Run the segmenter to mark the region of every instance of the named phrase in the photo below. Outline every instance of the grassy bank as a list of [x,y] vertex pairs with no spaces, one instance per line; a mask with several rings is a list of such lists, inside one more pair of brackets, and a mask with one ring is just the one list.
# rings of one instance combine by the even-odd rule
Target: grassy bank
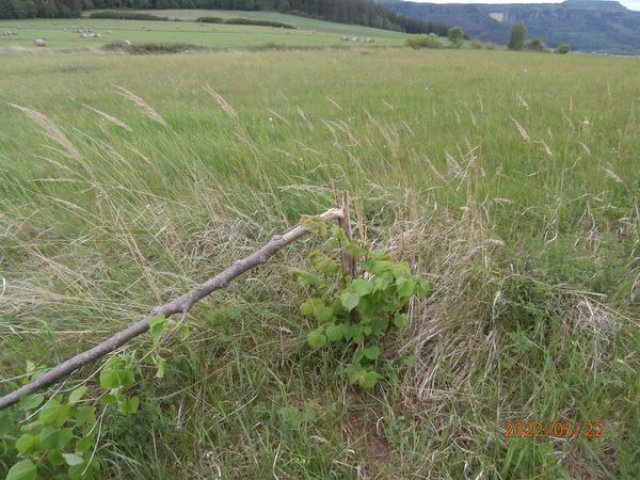
[[[638,219],[640,125],[637,82],[640,64],[634,59],[515,54],[509,52],[376,50],[317,52],[242,52],[153,57],[99,56],[3,57],[0,95],[0,266],[5,283],[0,321],[1,390],[17,384],[27,359],[49,366],[135,320],[146,311],[232,263],[308,213],[319,212],[334,204],[334,191],[352,192],[357,231],[380,248],[410,262],[433,283],[433,294],[413,307],[410,330],[391,349],[398,356],[415,354],[414,366],[387,372],[387,380],[367,395],[348,386],[335,355],[311,352],[303,340],[314,325],[297,311],[306,294],[290,280],[293,268],[306,268],[306,256],[318,240],[299,244],[195,310],[189,318],[193,333],[188,342],[171,344],[169,369],[163,382],[147,377],[141,386],[142,413],[133,419],[107,413],[100,450],[105,478],[633,478],[640,463],[638,409],[640,386]],[[600,439],[506,438],[507,421],[585,423],[601,420],[604,433]],[[0,471],[13,460],[8,453],[0,458]],[[11,104],[43,112],[49,120]]]

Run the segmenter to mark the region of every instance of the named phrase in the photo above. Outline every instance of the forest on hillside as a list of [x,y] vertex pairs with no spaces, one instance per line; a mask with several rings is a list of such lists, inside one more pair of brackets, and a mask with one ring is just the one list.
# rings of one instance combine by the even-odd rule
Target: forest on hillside
[[326,20],[410,33],[434,33],[445,36],[447,32],[447,25],[409,18],[389,11],[384,7],[370,0],[0,0],[0,18],[5,19],[33,18],[37,17],[54,18],[78,17],[83,10],[124,8],[141,9],[217,9],[254,11],[258,10],[278,12],[311,17]]

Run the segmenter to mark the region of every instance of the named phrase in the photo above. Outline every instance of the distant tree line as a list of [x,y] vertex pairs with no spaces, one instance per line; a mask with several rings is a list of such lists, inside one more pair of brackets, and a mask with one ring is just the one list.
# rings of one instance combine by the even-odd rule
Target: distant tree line
[[396,30],[411,33],[434,33],[441,36],[447,36],[448,26],[432,22],[426,22],[402,16],[389,11],[385,7],[370,0],[0,0],[0,18],[5,19],[43,17],[47,18],[62,17],[78,17],[82,10],[123,8],[142,9],[210,9],[275,11],[344,23],[355,24],[390,30]]
[[79,16],[84,7],[83,0],[0,0],[0,19],[12,19],[42,17],[47,18],[66,18]]

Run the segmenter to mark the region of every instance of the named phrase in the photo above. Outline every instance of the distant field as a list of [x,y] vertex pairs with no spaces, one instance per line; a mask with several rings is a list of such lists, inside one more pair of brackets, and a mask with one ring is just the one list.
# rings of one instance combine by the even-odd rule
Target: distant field
[[295,26],[299,29],[319,32],[332,33],[338,33],[342,35],[356,35],[373,37],[402,39],[407,37],[405,33],[377,29],[356,25],[328,22],[305,17],[283,14],[275,12],[249,11],[217,10],[183,10],[179,9],[173,10],[169,9],[167,10],[134,10],[135,12],[144,13],[150,13],[162,17],[167,17],[180,20],[191,21],[201,17],[212,16],[224,18],[235,18],[239,17],[260,20],[264,20],[280,22]]
[[[260,29],[177,22],[97,21],[83,19],[1,22],[0,29],[24,26],[18,38],[1,38],[2,45],[28,45],[34,33],[50,40],[52,55],[4,55],[0,64],[0,393],[20,384],[27,359],[48,367],[139,319],[140,315],[233,263],[300,219],[334,205],[336,193],[351,191],[355,232],[396,257],[407,261],[433,284],[432,295],[411,305],[409,330],[385,344],[384,380],[369,394],[351,387],[345,379],[340,349],[311,351],[304,338],[318,324],[298,311],[309,292],[291,279],[295,270],[310,268],[306,257],[319,243],[318,238],[301,242],[220,292],[186,317],[192,336],[161,348],[169,364],[161,381],[149,367],[135,391],[142,401],[140,414],[129,418],[105,409],[97,452],[103,468],[100,478],[243,479],[634,479],[640,464],[640,157],[640,61],[633,59],[467,50],[358,49],[305,51],[231,51],[159,56],[56,54],[55,49],[82,48],[86,43],[64,29],[80,24],[113,30],[94,45],[113,39],[208,42],[207,46],[255,46],[269,40],[338,44],[340,33]],[[566,439],[562,435],[521,438],[505,436],[508,422],[572,425],[601,421],[603,438]],[[14,449],[3,450],[0,430],[0,476],[17,460]],[[401,43],[402,35],[380,33],[375,45]],[[67,391],[98,366],[85,369],[63,386]],[[140,338],[133,345],[148,351],[151,340]],[[92,399],[96,393],[95,378],[88,383]]]
[[[43,38],[48,42],[45,50],[58,49],[72,50],[81,49],[94,49],[109,42],[127,40],[134,43],[152,42],[187,43],[215,49],[236,48],[250,48],[268,46],[301,47],[347,47],[398,46],[403,44],[406,34],[364,27],[325,22],[306,18],[267,12],[222,11],[212,10],[155,10],[139,12],[184,20],[180,22],[168,21],[147,21],[113,20],[83,18],[77,19],[58,19],[0,20],[0,32],[13,31],[18,35],[0,37],[0,53],[22,48],[32,48],[34,38]],[[277,21],[297,26],[296,30],[286,30],[268,27],[194,23],[195,19],[202,16],[237,17]],[[100,38],[81,39],[79,34],[73,31],[81,28],[88,29],[100,34]],[[356,42],[342,40],[342,36],[358,37]],[[374,42],[364,43],[365,38],[371,38]]]

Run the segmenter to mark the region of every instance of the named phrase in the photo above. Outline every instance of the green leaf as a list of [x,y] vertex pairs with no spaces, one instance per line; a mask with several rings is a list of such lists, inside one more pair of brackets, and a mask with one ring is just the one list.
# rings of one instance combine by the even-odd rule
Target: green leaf
[[378,358],[381,354],[381,350],[379,346],[375,345],[373,345],[368,347],[363,350],[363,354],[366,358],[370,360],[374,360]]
[[325,331],[327,338],[330,342],[334,342],[340,340],[344,338],[346,328],[344,324],[335,325],[337,324],[331,324],[326,327]]
[[393,321],[394,325],[399,329],[402,330],[406,329],[409,325],[409,320],[406,314],[401,314],[397,316],[396,316]]
[[378,372],[372,371],[367,371],[363,376],[359,383],[363,389],[367,390],[371,390],[376,384],[379,378]]
[[62,455],[67,465],[71,466],[80,465],[84,462],[84,460],[82,456],[76,453],[63,453]]
[[126,365],[123,369],[117,372],[118,377],[119,385],[125,388],[129,387],[135,383],[135,378],[134,373],[130,365]]
[[375,336],[379,336],[383,334],[387,329],[389,321],[388,317],[384,316],[378,316],[371,319],[369,325],[371,328],[371,335]]
[[366,370],[356,367],[352,367],[347,370],[347,374],[349,381],[351,385],[360,385],[363,380],[366,373]]
[[399,262],[394,265],[393,266],[392,271],[395,277],[410,277],[412,274],[411,269],[408,263],[404,262]]
[[327,274],[336,273],[340,271],[340,267],[339,263],[335,260],[317,251],[311,254],[309,259],[311,264],[313,268],[322,273]]
[[309,317],[313,316],[313,315],[318,304],[325,303],[321,299],[317,298],[310,298],[304,302],[300,306],[300,311],[303,316]]
[[57,428],[49,426],[44,426],[39,435],[39,439],[42,449],[49,450],[61,450],[65,448],[73,438],[73,432],[69,429],[65,429],[61,430]]
[[137,412],[139,407],[140,402],[138,397],[133,397],[123,401],[119,403],[119,412],[126,414],[133,414]]
[[314,311],[314,316],[319,322],[324,323],[329,322],[334,319],[334,309],[330,306],[323,303],[318,305]]
[[18,452],[22,456],[27,456],[39,450],[39,444],[40,442],[38,437],[34,435],[30,434],[23,434],[16,442],[15,446]]
[[364,339],[363,335],[363,331],[364,327],[358,324],[353,324],[346,327],[345,334],[345,338],[352,341],[354,343],[361,343]]
[[156,378],[161,379],[164,377],[166,364],[166,360],[159,355],[155,354],[154,354],[152,358],[157,370],[155,377]]
[[118,386],[119,386],[118,381],[118,376],[116,371],[110,368],[106,367],[101,372],[99,377],[101,386],[104,390],[109,390]]
[[56,440],[56,447],[61,450],[67,447],[73,438],[73,433],[71,429],[64,429],[60,431]]
[[88,425],[92,425],[96,423],[95,412],[95,407],[90,406],[83,407],[77,408],[74,417],[76,421],[79,426]]
[[65,465],[66,462],[65,462],[64,458],[59,450],[49,450],[47,455],[47,459],[49,463],[53,466],[60,466]]
[[86,386],[82,386],[70,392],[68,401],[71,405],[76,403],[87,393],[88,389]]
[[398,278],[396,282],[398,294],[401,298],[409,298],[415,293],[416,289],[416,280],[412,278],[406,278]]
[[351,256],[356,258],[364,256],[366,253],[366,249],[359,245],[354,242],[350,242],[350,243],[346,245],[344,249],[347,254]]
[[310,332],[307,337],[307,342],[310,347],[314,349],[319,349],[326,345],[327,341],[327,337],[322,331],[322,329],[318,329]]
[[167,318],[161,315],[154,318],[149,321],[149,330],[155,345],[160,339],[164,331],[166,323]]
[[25,432],[30,432],[38,430],[42,427],[42,423],[38,420],[36,420],[36,421],[25,424],[20,425],[20,431]]
[[37,472],[36,466],[31,460],[27,459],[16,463],[9,471],[7,475],[6,480],[35,480]]
[[349,311],[353,310],[358,304],[360,300],[360,296],[356,293],[348,291],[345,291],[340,297],[341,304]]
[[20,399],[19,406],[20,410],[31,410],[36,408],[40,406],[46,397],[42,394],[34,394],[32,395],[28,395],[24,396]]
[[47,403],[41,410],[39,416],[39,420],[44,424],[52,424],[54,423],[59,426],[63,425],[70,415],[71,406],[67,404],[62,404],[58,401],[54,402],[53,400]]
[[348,239],[344,230],[339,226],[334,224],[331,228],[330,231],[331,235],[334,240],[338,241],[339,244],[342,245],[348,242]]
[[335,314],[333,306],[326,304],[321,298],[310,298],[303,303],[300,307],[300,311],[302,315],[309,317],[313,316],[317,320],[322,323],[327,323],[333,319]]
[[94,446],[95,442],[94,441],[94,435],[90,435],[92,436],[84,437],[77,441],[75,446],[77,450],[83,452],[87,452],[91,450]]
[[306,287],[315,287],[320,283],[320,279],[316,276],[306,272],[298,270],[293,273],[293,280],[299,285]]
[[373,279],[375,290],[385,290],[393,283],[393,279],[390,275],[386,274],[382,274],[384,275],[379,275],[375,277]]
[[425,296],[429,293],[430,287],[429,283],[426,279],[421,278],[417,281],[416,292],[417,294],[424,297]]
[[374,287],[373,283],[367,280],[363,279],[357,279],[352,282],[351,287],[352,290],[361,297],[367,295],[373,291]]

